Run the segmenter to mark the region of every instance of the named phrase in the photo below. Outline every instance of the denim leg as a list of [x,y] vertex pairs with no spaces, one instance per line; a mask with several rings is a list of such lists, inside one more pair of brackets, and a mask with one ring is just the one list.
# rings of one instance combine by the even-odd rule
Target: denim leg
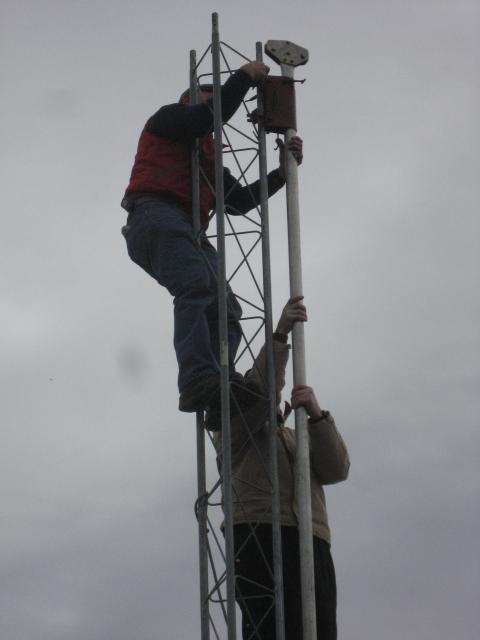
[[[234,362],[242,336],[240,321],[242,314],[242,309],[235,295],[228,284],[227,287],[227,315],[228,335],[229,357],[229,369],[234,372]],[[216,296],[213,304],[207,310],[207,314],[213,351],[218,362],[219,360],[219,333],[218,310],[218,296]],[[209,263],[211,270],[215,275],[215,281],[218,273],[218,255],[216,250],[205,236],[202,236],[201,243],[202,250]]]
[[174,344],[179,368],[178,385],[181,392],[200,375],[205,375],[218,373],[218,366],[211,348],[211,329],[210,310],[216,302],[216,279],[209,269],[194,238],[193,229],[188,215],[171,204],[156,202],[137,206],[124,231],[130,258],[167,289],[174,298]]

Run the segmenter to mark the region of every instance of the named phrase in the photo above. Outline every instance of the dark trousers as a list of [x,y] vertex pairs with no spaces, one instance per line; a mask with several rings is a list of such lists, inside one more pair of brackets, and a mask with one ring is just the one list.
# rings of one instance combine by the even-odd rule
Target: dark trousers
[[[178,384],[180,393],[199,377],[219,373],[218,303],[217,284],[217,252],[203,233],[200,239],[200,247],[195,238],[190,216],[171,202],[154,201],[135,205],[122,232],[125,237],[130,258],[169,291],[174,299],[174,343],[179,369]],[[230,369],[234,368],[234,360],[242,335],[239,322],[242,310],[232,291],[228,287],[228,334]]]
[[[275,614],[273,590],[272,547],[272,530],[269,524],[260,524],[255,527],[255,536],[251,535],[252,530],[250,524],[239,524],[234,526],[234,540],[236,559],[236,579],[237,601],[242,611],[242,640],[275,640]],[[336,587],[335,572],[329,546],[325,541],[314,536],[314,561],[316,608],[317,640],[337,640],[336,614]],[[301,585],[298,529],[292,527],[282,527],[282,544],[285,618],[285,640],[302,640]]]

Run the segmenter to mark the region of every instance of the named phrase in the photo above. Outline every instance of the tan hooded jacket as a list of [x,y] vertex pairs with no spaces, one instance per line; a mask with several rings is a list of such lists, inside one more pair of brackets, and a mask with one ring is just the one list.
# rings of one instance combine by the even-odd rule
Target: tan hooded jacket
[[[269,476],[269,438],[268,405],[264,400],[260,400],[241,416],[234,417],[231,421],[233,496],[233,524],[250,522],[271,523],[271,501],[272,491]],[[330,543],[331,539],[323,485],[336,483],[347,479],[350,464],[347,450],[331,416],[328,412],[324,418],[316,421],[309,421],[312,508],[312,523],[314,535]],[[298,526],[297,507],[294,492],[294,462],[296,445],[294,430],[283,426],[277,428],[277,447],[280,496],[280,518],[282,526]],[[285,384],[285,371],[290,349],[289,345],[273,340],[276,381],[277,405],[280,401],[281,391]],[[267,396],[265,347],[263,347],[255,361],[253,368],[247,373],[246,378],[257,382]],[[222,448],[222,432],[215,432],[214,440],[219,468]]]

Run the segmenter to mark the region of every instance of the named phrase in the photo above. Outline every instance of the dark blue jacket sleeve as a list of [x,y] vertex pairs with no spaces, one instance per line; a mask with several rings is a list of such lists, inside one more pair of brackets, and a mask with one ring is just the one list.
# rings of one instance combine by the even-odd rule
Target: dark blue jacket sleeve
[[[170,104],[161,108],[147,121],[146,128],[149,133],[180,142],[188,142],[197,137],[201,137],[209,133],[213,128],[213,110],[212,99],[208,99],[205,103],[193,106],[180,103]],[[225,123],[231,118],[240,105],[251,84],[251,77],[244,71],[240,70],[229,77],[222,88],[222,119]]]
[[[228,207],[228,213],[235,215],[243,215],[260,204],[260,181],[258,180],[246,186],[241,186],[238,180],[233,177],[228,169],[224,168],[224,189],[225,203]],[[278,169],[268,173],[268,197],[272,196],[285,184],[285,180],[280,176]]]

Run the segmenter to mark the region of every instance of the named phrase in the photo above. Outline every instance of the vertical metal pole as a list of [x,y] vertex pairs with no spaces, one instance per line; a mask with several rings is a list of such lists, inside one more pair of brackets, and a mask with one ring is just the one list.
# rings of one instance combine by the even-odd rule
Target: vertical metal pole
[[[191,159],[192,181],[192,206],[194,233],[197,240],[199,243],[200,221],[200,207],[199,184],[199,146],[198,137],[192,142]],[[190,104],[196,105],[198,100],[197,91],[196,55],[196,50],[190,50]]]
[[[207,505],[204,498],[206,492],[205,435],[203,421],[203,412],[199,410],[196,414],[197,453],[197,468],[198,508],[199,563],[200,597],[201,640],[210,640],[210,634],[208,589],[208,544],[207,521]],[[194,232],[198,243],[200,244],[200,206],[199,183],[199,146],[198,139],[195,139],[192,145],[191,156],[192,188],[192,207]],[[197,88],[196,55],[195,50],[190,50],[190,101],[192,105],[197,103]]]
[[[262,256],[265,321],[265,332],[267,375],[267,381],[269,393],[270,451],[270,474],[272,485],[272,536],[275,604],[276,640],[285,640],[282,552],[280,517],[280,501],[278,471],[277,443],[276,404],[276,391],[273,349],[272,293],[271,280],[269,224],[266,143],[266,133],[261,119],[258,126],[259,149],[260,205],[262,229]],[[256,61],[263,61],[262,42],[256,42]],[[258,113],[263,113],[263,95],[259,89],[257,99]]]
[[219,331],[220,351],[222,450],[223,494],[224,508],[227,602],[227,618],[228,640],[236,640],[235,570],[233,530],[233,502],[231,456],[230,410],[228,330],[227,317],[227,302],[225,244],[224,194],[223,177],[222,142],[222,120],[219,29],[217,13],[212,13],[212,55],[215,155],[215,180],[218,268]]
[[[296,449],[295,470],[295,484],[299,523],[300,565],[301,573],[303,636],[304,640],[317,640],[314,571],[312,516],[311,503],[310,468],[308,421],[305,409],[301,407],[295,410]],[[290,296],[302,295],[302,278],[298,183],[298,167],[292,153],[285,149],[286,167],[287,207],[290,286]],[[292,334],[293,370],[294,385],[306,384],[305,347],[303,322],[294,323]],[[294,78],[294,66],[281,64],[282,75]],[[288,129],[285,135],[285,145],[296,133],[295,129]]]

